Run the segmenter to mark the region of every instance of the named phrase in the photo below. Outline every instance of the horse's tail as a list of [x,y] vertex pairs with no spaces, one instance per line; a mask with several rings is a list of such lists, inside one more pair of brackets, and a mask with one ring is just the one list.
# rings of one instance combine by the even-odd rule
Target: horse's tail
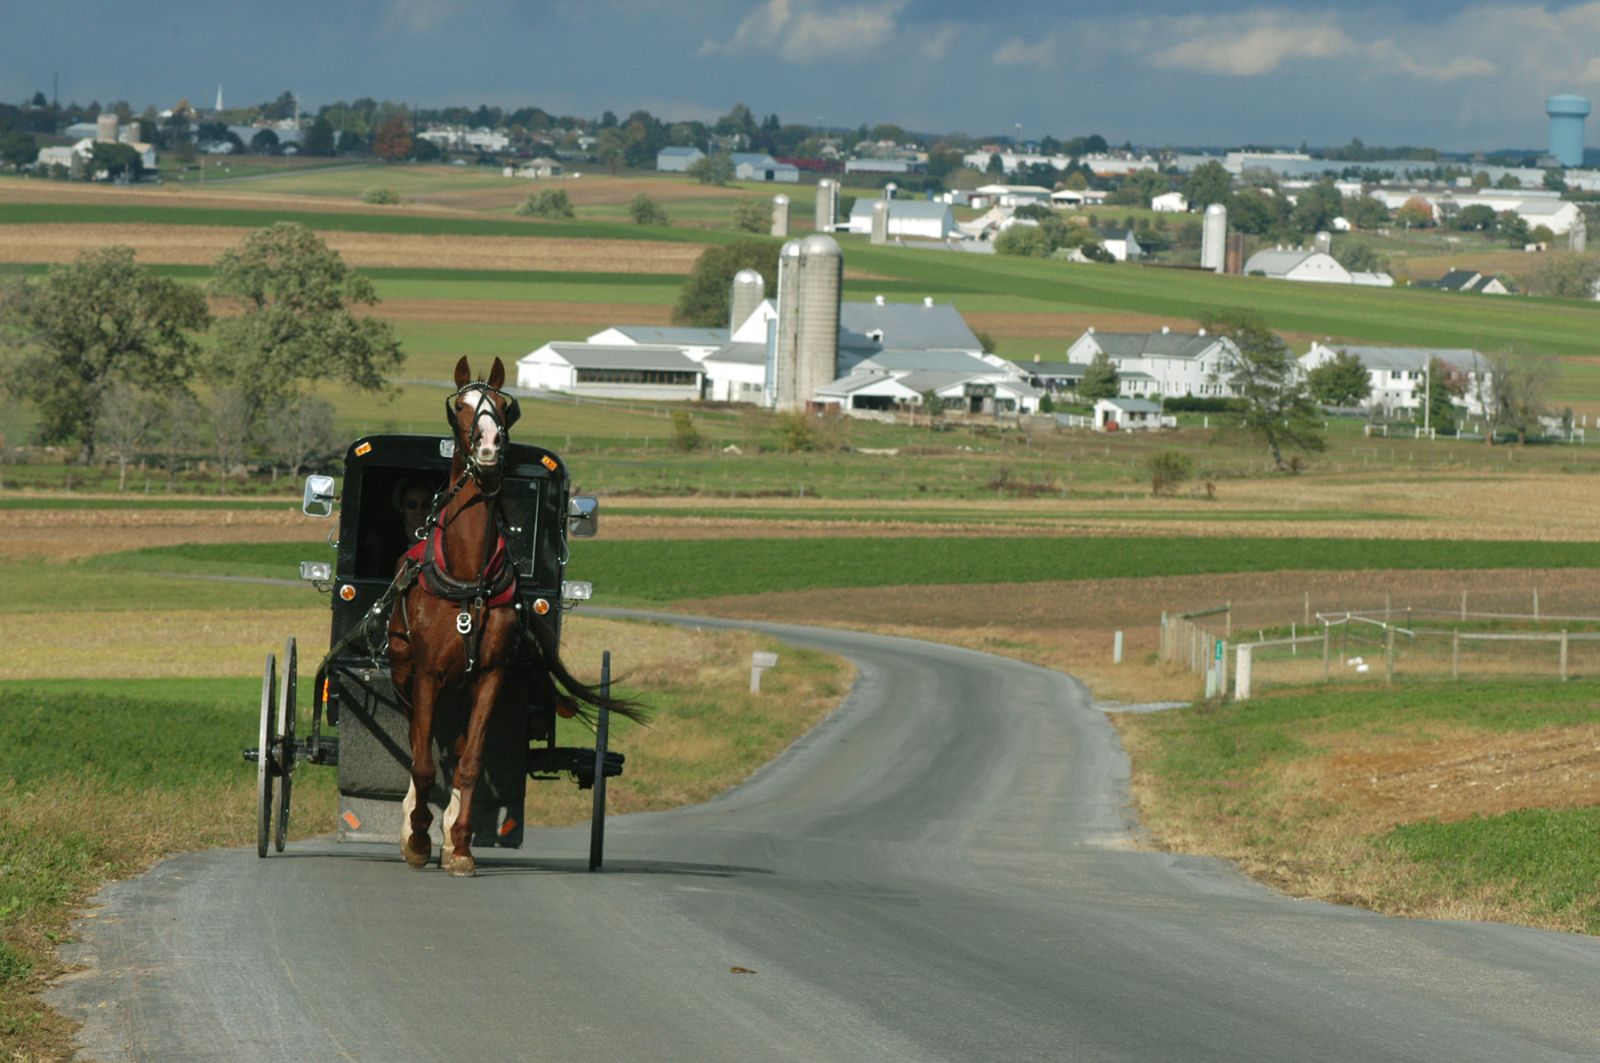
[[542,617],[529,614],[527,621],[528,642],[534,647],[543,670],[562,688],[555,693],[558,705],[592,726],[596,722],[595,709],[604,708],[640,723],[648,722],[648,713],[640,704],[632,700],[612,697],[574,677],[561,660],[554,631]]

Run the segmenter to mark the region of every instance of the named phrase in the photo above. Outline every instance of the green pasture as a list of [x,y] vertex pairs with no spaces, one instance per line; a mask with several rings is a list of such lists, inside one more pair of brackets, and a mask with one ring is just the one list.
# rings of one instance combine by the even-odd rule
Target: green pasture
[[[1141,767],[1156,778],[1165,802],[1249,826],[1247,846],[1268,858],[1295,859],[1305,817],[1316,813],[1283,791],[1278,769],[1321,753],[1329,735],[1348,732],[1425,737],[1429,725],[1453,725],[1493,733],[1588,725],[1595,720],[1594,690],[1590,684],[1528,681],[1493,681],[1472,683],[1409,684],[1402,688],[1355,690],[1329,687],[1220,705],[1201,706],[1139,719],[1138,730],[1153,741],[1153,753]],[[1423,882],[1444,895],[1472,896],[1485,886],[1503,890],[1535,912],[1600,934],[1600,808],[1565,810],[1531,810],[1452,823],[1408,823],[1369,841],[1374,852],[1400,852],[1416,864]]]
[[[140,571],[131,564],[98,560],[85,563],[49,563],[41,561],[0,561],[0,585],[5,588],[6,609],[13,614],[72,610],[145,612],[178,609],[299,609],[317,605],[318,598],[308,584],[264,584],[230,571],[215,579],[191,577],[191,563],[184,560],[165,570]],[[277,569],[264,560],[246,568],[249,573],[262,573],[274,578],[293,580],[298,576],[298,563]],[[323,543],[295,544],[302,560],[326,559],[331,553]]]
[[[574,544],[568,577],[593,581],[606,604],[659,604],[712,596],[833,588],[956,585],[1302,570],[1459,570],[1593,567],[1600,564],[1600,543],[1459,542],[1446,551],[1432,541],[1324,538],[1296,540],[1216,537],[1065,538],[1060,537],[876,536],[870,534],[824,538],[593,541]],[[159,578],[189,574],[294,575],[298,561],[327,551],[313,543],[263,544],[201,544],[141,549],[102,556],[71,567],[86,578]],[[303,589],[295,604],[306,604]]]

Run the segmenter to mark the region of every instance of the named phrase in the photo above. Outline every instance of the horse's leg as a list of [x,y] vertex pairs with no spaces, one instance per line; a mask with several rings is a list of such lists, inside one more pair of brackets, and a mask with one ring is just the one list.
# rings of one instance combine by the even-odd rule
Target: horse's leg
[[402,854],[409,865],[415,868],[425,867],[431,855],[431,843],[427,834],[433,816],[427,803],[435,779],[436,768],[431,745],[432,718],[440,685],[436,678],[419,669],[412,676],[410,735],[412,758],[411,784],[402,807],[402,821],[400,843]]
[[487,730],[504,678],[504,669],[496,668],[482,674],[472,690],[472,704],[465,738],[454,774],[449,810],[443,823],[444,839],[441,863],[452,876],[465,877],[475,874],[475,862],[470,851],[473,796],[481,769],[483,748]]

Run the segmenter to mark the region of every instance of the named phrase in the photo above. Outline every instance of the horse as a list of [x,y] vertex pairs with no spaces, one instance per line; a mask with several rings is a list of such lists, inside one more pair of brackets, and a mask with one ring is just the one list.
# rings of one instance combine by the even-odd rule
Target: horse
[[427,800],[437,773],[432,741],[436,706],[446,688],[464,688],[470,705],[465,733],[455,744],[456,764],[443,820],[440,865],[456,878],[475,875],[475,861],[470,851],[472,803],[489,722],[517,654],[533,654],[534,699],[568,716],[590,717],[591,708],[602,706],[639,721],[644,715],[634,703],[609,697],[573,677],[560,660],[553,631],[544,619],[518,608],[515,566],[508,560],[499,503],[511,427],[521,410],[501,389],[506,370],[497,356],[486,381],[474,381],[466,356],[454,368],[455,392],[444,404],[456,445],[447,489],[435,498],[423,537],[404,557],[396,584],[405,588],[394,601],[388,621],[390,672],[403,703],[410,705],[409,736],[412,759],[410,787],[402,807],[400,849],[408,865],[420,869],[430,864],[432,812]]

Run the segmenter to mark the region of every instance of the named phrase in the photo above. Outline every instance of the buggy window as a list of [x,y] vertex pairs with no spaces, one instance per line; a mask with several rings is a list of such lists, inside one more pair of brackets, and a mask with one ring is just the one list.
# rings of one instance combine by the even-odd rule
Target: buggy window
[[559,506],[554,483],[546,478],[533,479],[507,479],[502,494],[502,504],[507,526],[508,550],[520,575],[530,581],[532,586],[548,589],[556,587],[560,571],[560,524],[552,508]]
[[408,536],[408,528],[416,526],[426,516],[434,494],[443,486],[445,477],[437,472],[420,471],[406,467],[369,466],[363,470],[359,502],[360,526],[357,530],[355,556],[355,574],[362,577],[391,578],[402,554],[416,539]]

